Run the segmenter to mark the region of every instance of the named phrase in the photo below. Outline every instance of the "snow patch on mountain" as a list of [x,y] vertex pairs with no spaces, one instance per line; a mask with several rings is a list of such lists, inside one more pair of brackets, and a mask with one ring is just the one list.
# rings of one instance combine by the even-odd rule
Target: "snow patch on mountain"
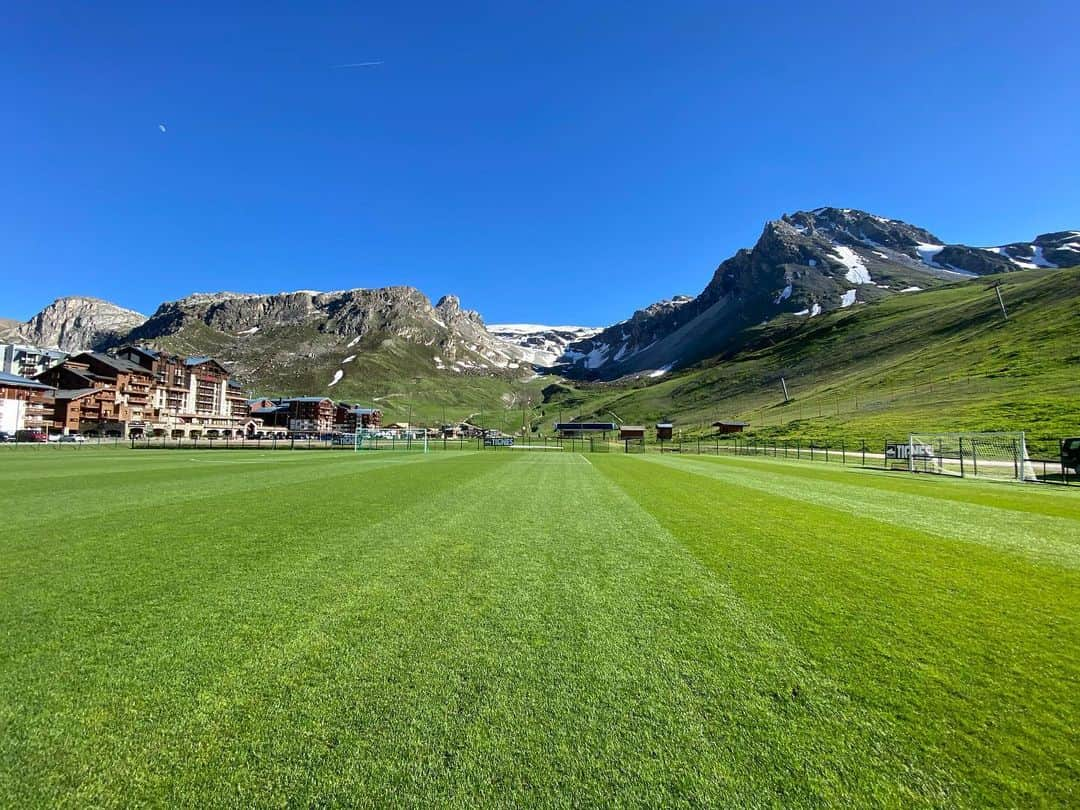
[[844,266],[848,268],[844,278],[852,284],[867,284],[872,283],[871,277],[864,263],[852,248],[842,245],[835,245],[834,252]]
[[945,245],[927,244],[917,244],[916,249],[921,261],[928,266],[941,269],[941,265],[937,264],[934,259],[944,248]]
[[551,367],[563,359],[571,343],[596,336],[601,328],[582,326],[552,326],[537,324],[491,324],[486,327],[489,333],[507,345],[508,355],[518,361],[541,367]]

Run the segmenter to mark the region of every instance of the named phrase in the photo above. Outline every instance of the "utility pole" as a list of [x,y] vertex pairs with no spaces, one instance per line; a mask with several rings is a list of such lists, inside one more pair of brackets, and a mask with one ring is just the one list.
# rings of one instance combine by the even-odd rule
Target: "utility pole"
[[1004,320],[1008,321],[1009,317],[1003,299],[1000,287],[1001,287],[1000,282],[995,282],[993,286],[994,290],[995,290],[998,302],[1003,315]]
[[783,391],[785,403],[790,401],[789,394],[785,379],[782,375],[780,379]]

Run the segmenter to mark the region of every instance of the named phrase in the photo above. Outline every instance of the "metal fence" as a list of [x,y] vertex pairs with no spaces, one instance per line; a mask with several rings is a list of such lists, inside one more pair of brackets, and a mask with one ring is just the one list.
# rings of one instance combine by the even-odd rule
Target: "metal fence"
[[[515,437],[513,445],[487,444],[481,437],[428,437],[426,444],[422,437],[365,438],[360,452],[385,451],[437,452],[471,450],[507,453],[558,451],[589,453],[689,454],[706,456],[765,457],[794,461],[901,471],[911,471],[908,459],[889,459],[884,451],[890,439],[840,439],[829,441],[813,439],[770,440],[734,435],[717,437],[681,438],[653,443],[640,440],[620,440],[601,437]],[[351,436],[345,442],[339,437],[250,439],[246,438],[184,439],[161,437],[146,437],[127,440],[134,449],[227,450],[274,450],[355,451]],[[1080,486],[1080,478],[1053,458],[1030,458],[1029,462],[1039,482]],[[914,471],[921,474],[946,474],[952,459],[945,454],[935,459],[922,459]],[[110,438],[102,443],[115,443]]]
[[[908,458],[892,459],[887,456],[886,449],[890,444],[906,444],[907,439],[896,440],[841,439],[829,441],[793,439],[789,440],[761,440],[751,437],[729,436],[728,437],[686,438],[631,449],[627,441],[626,452],[687,453],[705,455],[765,456],[792,460],[931,474],[949,475],[959,459],[944,453],[922,458],[913,470]],[[1060,458],[1031,457],[1023,462],[1034,471],[1034,480],[1043,483],[1070,485],[1080,485],[1080,477],[1062,464]]]
[[[353,437],[330,436],[297,438],[277,437],[258,439],[244,437],[202,438],[172,438],[162,437],[141,437],[128,440],[132,449],[233,450],[279,450],[352,451],[356,449]],[[372,450],[397,450],[420,451],[476,449],[478,440],[464,437],[450,437],[428,438],[426,444],[423,437],[409,436],[396,436],[387,438],[377,437],[364,438],[360,452]]]

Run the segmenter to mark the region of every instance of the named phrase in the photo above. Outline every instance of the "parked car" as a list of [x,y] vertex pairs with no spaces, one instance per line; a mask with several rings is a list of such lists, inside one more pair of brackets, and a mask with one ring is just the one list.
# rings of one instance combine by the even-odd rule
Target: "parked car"
[[0,443],[12,443],[16,441],[15,435],[0,430]]
[[1061,445],[1061,464],[1062,468],[1073,470],[1075,474],[1080,475],[1080,437],[1069,438],[1063,439]]
[[43,431],[33,430],[21,430],[16,432],[16,440],[20,442],[39,443],[43,443],[47,441],[47,436]]
[[86,442],[86,438],[79,434],[61,435],[58,440],[61,443],[75,443],[80,444]]

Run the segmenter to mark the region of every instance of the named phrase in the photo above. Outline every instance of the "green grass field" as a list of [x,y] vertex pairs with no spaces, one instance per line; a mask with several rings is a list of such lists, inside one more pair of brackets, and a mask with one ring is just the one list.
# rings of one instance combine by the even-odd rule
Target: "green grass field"
[[515,452],[405,453],[209,452],[25,448],[0,454],[3,527],[0,556],[0,804],[7,806],[213,805],[578,806],[1077,806],[1080,793],[1080,492],[1048,487],[941,480],[772,460]]

